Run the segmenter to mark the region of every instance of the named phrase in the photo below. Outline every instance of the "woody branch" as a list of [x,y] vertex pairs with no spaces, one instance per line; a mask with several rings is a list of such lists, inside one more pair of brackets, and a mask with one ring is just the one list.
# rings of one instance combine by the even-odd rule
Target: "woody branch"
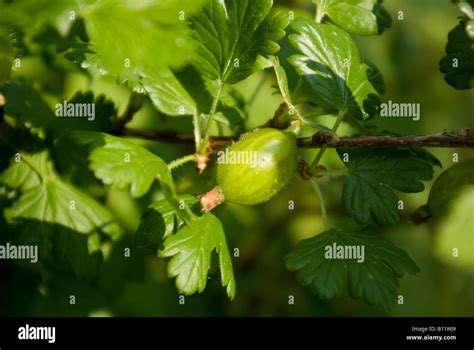
[[[331,148],[352,148],[363,147],[367,148],[376,147],[431,147],[454,148],[474,148],[474,129],[459,129],[452,132],[446,132],[429,135],[383,136],[371,136],[339,137],[329,132],[319,132],[311,137],[298,138],[298,146],[302,148],[319,148],[325,145]],[[180,144],[194,144],[194,139],[192,134],[185,134],[173,131],[159,131],[144,129],[134,129],[126,128],[119,134],[122,136],[135,137],[167,143]],[[230,137],[221,137],[211,137],[209,143],[210,150],[215,151],[224,148],[236,141],[239,140],[240,136]]]

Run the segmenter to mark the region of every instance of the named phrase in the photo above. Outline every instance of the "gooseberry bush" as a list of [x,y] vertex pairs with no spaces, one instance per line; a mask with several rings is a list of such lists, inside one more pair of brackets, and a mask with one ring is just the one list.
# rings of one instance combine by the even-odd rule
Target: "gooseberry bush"
[[[85,274],[105,257],[125,231],[103,200],[107,188],[128,190],[133,198],[145,198],[149,204],[133,236],[136,247],[153,250],[167,265],[167,273],[183,296],[205,291],[213,265],[218,266],[222,285],[230,299],[235,298],[239,276],[233,273],[233,253],[227,242],[225,228],[213,208],[228,202],[244,205],[257,205],[275,199],[296,177],[306,181],[320,207],[326,230],[311,238],[305,239],[274,264],[284,263],[300,282],[325,300],[345,295],[390,309],[398,300],[397,285],[405,273],[415,274],[420,270],[408,254],[379,234],[384,226],[398,225],[403,204],[398,193],[421,193],[441,162],[422,146],[473,146],[472,131],[407,138],[379,128],[370,123],[380,115],[381,96],[386,92],[382,75],[375,65],[360,55],[354,36],[365,41],[390,29],[392,19],[380,0],[312,0],[313,13],[274,6],[273,0],[58,0],[2,1],[0,20],[1,191],[3,214],[1,235],[23,237],[40,245],[41,264],[67,264],[79,275]],[[473,1],[457,1],[464,17],[450,35],[446,55],[439,64],[447,82],[460,90],[472,87]],[[248,103],[233,86],[264,70],[272,76],[282,103],[270,119],[258,128],[247,128]],[[83,75],[91,83],[107,78],[128,89],[129,100],[123,113],[118,114],[118,106],[107,96],[79,91],[67,102],[58,87],[67,74]],[[132,129],[129,125],[143,106],[150,102],[161,116],[189,124],[190,134]],[[195,163],[197,179],[216,170],[216,179],[207,193],[182,192],[176,187],[173,172],[186,163]],[[344,223],[332,222],[324,204],[325,194],[319,183],[324,178],[343,182],[340,205],[347,218]],[[167,162],[157,153],[134,141],[137,137],[179,144],[193,144],[194,151]],[[47,93],[41,92],[21,64],[29,58],[55,72]],[[443,185],[417,215],[423,221],[442,212],[450,197]],[[328,247],[363,247],[364,256],[360,260],[336,254],[328,258]],[[216,154],[224,150],[248,155],[247,162],[218,161]],[[324,153],[336,147],[340,160],[339,167],[322,163]],[[357,130],[352,137],[337,136],[342,121]],[[304,159],[299,151],[304,148],[320,148],[313,160]],[[158,183],[161,197],[154,199],[148,194]],[[465,174],[472,174],[472,162],[464,164]],[[331,128],[322,125],[321,119],[332,120]]]

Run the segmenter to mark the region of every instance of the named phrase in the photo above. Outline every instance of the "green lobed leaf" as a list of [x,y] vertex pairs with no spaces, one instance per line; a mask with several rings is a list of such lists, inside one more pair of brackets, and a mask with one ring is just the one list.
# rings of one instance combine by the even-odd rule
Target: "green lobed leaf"
[[431,216],[438,218],[444,216],[449,212],[449,208],[455,198],[463,191],[465,186],[470,185],[474,185],[474,158],[470,158],[462,161],[452,166],[444,172],[437,178],[432,187],[429,194],[427,206]]
[[143,87],[148,94],[155,107],[161,112],[169,116],[194,115],[197,113],[197,107],[195,102],[181,84],[180,82],[170,70],[162,70],[152,74],[141,79],[141,83]]
[[[212,91],[212,82],[206,80],[192,67],[187,67],[183,71],[174,73],[169,70],[165,70],[146,77],[141,78],[138,83],[148,94],[155,107],[161,112],[169,116],[198,115],[209,112],[212,103],[213,97],[210,92]],[[240,123],[243,116],[242,107],[236,105],[235,100],[232,95],[232,91],[230,86],[225,86],[221,95],[217,111],[221,113],[225,122],[229,123],[234,126]]]
[[[21,161],[21,153],[16,153],[14,158],[11,162],[9,167],[3,171],[3,172],[0,176],[0,183],[4,184],[13,189],[17,189],[24,192],[33,188],[40,186],[42,182],[40,175],[32,169],[31,165],[25,161]],[[40,152],[31,159],[35,162],[39,172],[43,173],[47,173],[51,170],[47,168],[48,161],[46,152]]]
[[[53,124],[51,127],[57,133],[64,133],[65,130],[78,130],[109,131],[114,128],[117,116],[117,110],[113,102],[102,95],[95,96],[91,91],[83,92],[79,91],[70,99],[65,102],[79,106],[94,106],[94,117],[55,117]],[[64,103],[64,101],[59,101],[55,108],[55,115],[57,113],[59,104]]]
[[11,222],[26,220],[38,220],[42,222],[61,225],[72,230],[85,234],[89,234],[100,231],[115,239],[119,237],[122,233],[121,229],[109,211],[95,200],[71,185],[62,181],[56,173],[46,151],[33,154],[21,153],[21,161],[17,163],[13,160],[10,166],[0,177],[1,182],[14,189],[19,189],[22,193],[18,200],[10,207],[5,210],[5,217]]
[[453,1],[464,14],[464,15],[470,19],[474,19],[474,1],[472,0],[455,0]]
[[391,17],[381,4],[379,0],[312,0],[317,5],[319,16],[327,15],[331,20],[335,24],[348,32],[359,35],[373,35],[380,34],[391,25]]
[[[184,88],[195,103],[196,107],[196,113],[200,116],[199,121],[204,122],[209,112],[213,101],[213,97],[216,93],[216,82],[202,77],[198,71],[192,65],[177,73],[176,76],[180,83]],[[244,122],[246,118],[246,102],[240,93],[232,85],[224,85],[220,97],[215,118],[217,122],[228,125],[235,134],[244,132]]]
[[[309,286],[311,290],[324,299],[341,297],[347,289],[351,297],[357,299],[362,298],[370,305],[380,305],[388,309],[396,303],[399,278],[403,276],[405,271],[412,274],[417,273],[419,269],[407,253],[381,237],[373,227],[367,227],[359,231],[333,228],[314,237],[301,241],[294,250],[285,257],[286,267],[291,271],[297,271],[298,281],[305,286]],[[337,247],[364,247],[363,259],[351,258],[347,256],[341,259],[327,254],[329,250],[335,243]]]
[[280,63],[278,57],[270,56],[268,60],[273,68],[277,79],[279,89],[283,99],[288,105],[293,105],[286,72],[284,68]]
[[383,76],[376,65],[371,62],[366,61],[367,77],[370,82],[373,86],[377,92],[378,94],[383,95],[385,92],[385,82]]
[[373,11],[377,19],[378,33],[379,34],[383,33],[385,29],[391,28],[392,24],[392,18],[390,14],[387,10],[382,4],[383,0],[378,0],[378,2],[374,4]]
[[433,168],[430,162],[408,149],[380,148],[371,149],[338,149],[339,156],[344,160],[344,154],[348,154],[349,160],[346,164],[348,176],[344,185],[342,196],[342,203],[345,210],[358,223],[363,225],[368,223],[371,216],[378,224],[391,225],[395,224],[399,221],[398,198],[391,188],[408,193],[420,192],[424,190],[424,185],[420,180],[430,180],[433,176]]
[[[434,166],[438,166],[439,168],[443,168],[441,161],[435,156],[430,152],[423,148],[413,148],[413,147],[409,150],[413,153],[419,158],[425,160]],[[394,134],[392,133],[386,133],[389,134]]]
[[224,232],[220,222],[213,214],[209,213],[193,221],[181,229],[175,234],[170,236],[165,240],[163,249],[159,253],[159,257],[172,257],[168,264],[168,276],[172,278],[176,277],[176,285],[179,291],[186,295],[190,295],[196,292],[201,292],[205,289],[208,278],[208,272],[211,266],[211,254],[215,250],[219,257],[222,285],[226,286],[227,294],[231,300],[235,297],[235,282],[231,260]]
[[283,14],[272,11],[273,0],[210,0],[207,5],[192,18],[193,37],[197,44],[197,50],[192,59],[193,64],[202,75],[213,80],[220,80],[225,83],[234,84],[248,77],[257,69],[262,69],[256,63],[259,55],[267,55],[276,53],[280,47],[275,43],[285,34],[284,30],[288,23],[288,18]]
[[[193,66],[187,66],[185,69],[178,72],[177,71],[175,75],[181,85],[186,91],[194,102],[196,110],[198,115],[205,114],[209,113],[212,104],[213,98],[209,88],[213,84],[202,76]],[[226,88],[224,86],[224,91]]]
[[[150,205],[148,210],[144,213],[140,224],[135,235],[135,244],[141,247],[149,249],[157,249],[162,240],[182,227],[183,223],[176,211],[166,200],[161,200]],[[176,197],[180,204],[180,209],[184,211],[187,206],[188,208],[197,202],[194,196],[187,195],[183,195]]]
[[38,246],[38,261],[43,268],[63,271],[65,274],[82,279],[90,279],[97,275],[100,264],[103,260],[103,248],[110,245],[109,239],[103,239],[102,233],[97,232],[90,234],[81,233],[63,225],[50,223],[36,219],[15,218],[13,223],[5,224],[4,228],[10,229],[12,233],[10,237],[3,235],[2,239],[16,245],[31,245]]
[[[136,91],[148,93],[155,107],[163,113],[172,116],[195,114],[196,106],[192,100],[171,72],[170,67],[182,67],[187,61],[194,48],[192,42],[188,36],[187,22],[190,16],[200,8],[205,0],[170,0],[166,1],[154,0],[143,2],[124,0],[103,0],[87,6],[83,12],[87,33],[91,43],[87,49],[79,48],[71,58],[79,59],[87,53],[87,60],[83,63],[83,67],[91,67],[100,74],[107,74],[117,78],[118,83],[126,82]],[[123,25],[125,18],[128,25]],[[87,50],[93,50],[92,54]]]
[[91,49],[95,52],[93,59],[99,62],[100,67],[113,76],[128,74],[138,77],[145,75],[150,75],[172,66],[179,66],[185,63],[192,48],[190,42],[186,36],[186,18],[200,7],[205,0],[170,0],[166,1],[154,0],[143,2],[124,0],[102,0],[87,6],[83,12],[87,33],[90,39]]
[[308,18],[299,18],[293,22],[292,26],[297,34],[290,35],[290,41],[300,54],[290,56],[290,62],[311,88],[319,101],[328,110],[349,112],[354,117],[360,119],[373,117],[380,102],[377,92],[368,79],[367,66],[361,62],[358,50],[353,40],[347,32],[331,24],[318,24]]
[[103,196],[106,194],[106,190],[100,180],[96,178],[92,170],[89,169],[88,152],[88,147],[80,144],[71,138],[71,133],[65,133],[54,139],[51,151],[51,156],[56,168],[62,179],[75,184],[78,187],[84,189],[88,192],[98,196]]
[[84,131],[73,133],[73,138],[79,143],[88,145],[92,148],[89,157],[90,167],[94,172],[95,176],[105,183],[119,189],[125,189],[130,186],[130,191],[133,197],[140,197],[147,193],[155,179],[159,180],[164,194],[167,199],[173,198],[175,194],[174,184],[166,163],[159,157],[142,147],[122,138],[102,133]]
[[[300,117],[303,122],[308,126],[312,128],[316,128],[320,130],[328,132],[333,134],[331,128],[321,125],[321,121],[328,117],[336,117],[338,116],[332,113],[328,113],[325,109],[311,104],[299,104],[295,106],[298,111]],[[314,130],[312,130],[311,133],[314,134]]]
[[[89,40],[85,31],[85,27],[84,20],[78,16],[71,24],[67,33],[61,33],[57,28],[50,24],[45,25],[32,37],[33,43],[39,46],[41,56],[44,58],[48,67],[55,70],[81,72],[79,65],[87,59],[86,55],[95,53],[90,48],[88,42]],[[66,64],[64,58],[68,61],[75,63],[76,66]],[[57,55],[61,53],[64,55]]]
[[[113,129],[117,112],[114,104],[103,95],[94,96],[92,92],[77,92],[70,100],[64,101],[58,101],[54,110],[31,85],[24,83],[13,82],[2,86],[1,91],[5,98],[5,113],[15,119],[19,124],[31,127],[44,128],[49,136],[57,136],[71,130],[92,130],[109,131]],[[94,117],[85,117],[75,116],[61,117],[57,116],[57,112],[59,112],[58,105],[64,105],[64,102],[82,107],[84,103],[90,106],[93,104],[94,110]]]
[[473,47],[474,39],[469,37],[469,36],[465,29],[468,22],[466,19],[461,19],[459,25],[449,32],[448,37],[448,42],[446,46],[446,55],[441,59],[439,64],[441,72],[445,74],[445,78],[446,82],[458,90],[471,89],[472,87],[474,76],[474,49]]
[[33,87],[28,84],[13,82],[5,85],[0,89],[5,98],[5,104],[4,109],[6,114],[13,117],[22,125],[26,124],[35,127],[49,126],[53,123],[55,116],[53,111],[50,107]]

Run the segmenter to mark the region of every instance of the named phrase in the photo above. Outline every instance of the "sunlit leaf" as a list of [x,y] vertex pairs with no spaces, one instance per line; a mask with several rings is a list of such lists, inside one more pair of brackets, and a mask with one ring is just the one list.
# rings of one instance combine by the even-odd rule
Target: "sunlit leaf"
[[280,49],[276,42],[285,34],[284,29],[287,24],[287,16],[271,11],[273,0],[210,0],[206,6],[194,16],[191,21],[194,32],[194,38],[197,43],[197,51],[193,58],[193,63],[197,70],[207,77],[216,80],[220,80],[226,83],[233,84],[245,79],[256,70],[256,62],[259,55],[275,54]]
[[211,255],[214,250],[219,255],[219,263],[221,274],[222,285],[226,286],[227,294],[232,300],[235,296],[235,281],[233,272],[231,259],[227,245],[225,235],[220,221],[213,215],[209,213],[196,220],[192,221],[189,226],[185,226],[177,233],[168,237],[164,243],[164,247],[160,254],[161,257],[172,257],[168,264],[168,275],[173,278],[176,277],[176,285],[179,291],[186,295],[190,295],[196,292],[202,292],[205,288],[207,283],[209,270],[211,266]]
[[58,224],[80,233],[89,234],[100,231],[109,235],[116,240],[121,234],[121,229],[109,211],[91,197],[69,184],[62,181],[56,173],[46,151],[33,154],[22,154],[22,160],[18,162],[12,161],[11,165],[1,176],[0,181],[13,188],[18,188],[22,193],[19,199],[14,202],[12,206],[5,210],[5,217],[12,222],[31,219],[52,224]]
[[360,119],[367,118],[375,115],[376,109],[380,102],[377,92],[368,79],[367,66],[361,60],[356,46],[353,40],[347,32],[331,24],[318,24],[311,20],[301,17],[293,22],[292,27],[298,33],[290,35],[290,40],[294,47],[298,50],[299,54],[290,57],[290,61],[297,71],[311,88],[321,104],[329,110],[345,111]]
[[313,0],[318,8],[318,12],[320,16],[326,15],[330,18],[332,22],[348,32],[360,35],[374,35],[382,33],[387,28],[391,26],[391,18],[389,14],[381,4],[379,0]]

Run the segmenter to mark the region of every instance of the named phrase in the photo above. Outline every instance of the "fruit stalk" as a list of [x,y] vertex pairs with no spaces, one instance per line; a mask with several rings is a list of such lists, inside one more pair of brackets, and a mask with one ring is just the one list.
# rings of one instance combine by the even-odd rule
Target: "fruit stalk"
[[216,207],[221,204],[225,201],[225,198],[223,194],[221,189],[217,186],[210,191],[203,195],[199,198],[201,204],[202,212],[206,213],[211,211]]

